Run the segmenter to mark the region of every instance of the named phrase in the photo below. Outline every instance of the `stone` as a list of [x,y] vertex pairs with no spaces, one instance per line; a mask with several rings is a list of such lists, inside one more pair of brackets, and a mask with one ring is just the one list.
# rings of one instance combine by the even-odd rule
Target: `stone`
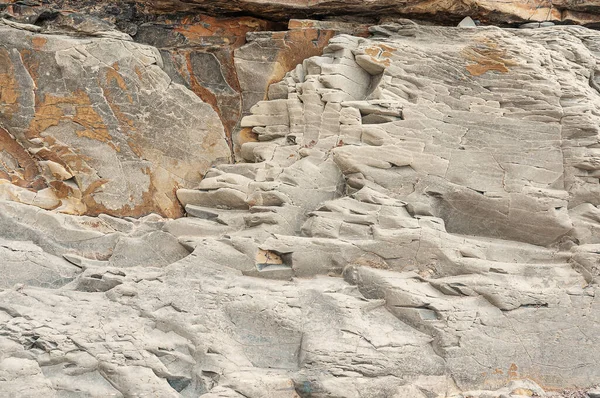
[[[104,217],[98,218],[51,213],[40,213],[39,208],[18,203],[0,201],[0,238],[10,242],[31,242],[15,246],[7,246],[10,256],[6,257],[7,265],[31,262],[31,269],[44,265],[52,275],[58,274],[57,279],[68,279],[74,268],[62,261],[51,260],[54,256],[63,257],[81,268],[85,267],[87,261],[99,260],[109,266],[126,267],[142,264],[149,267],[161,267],[183,258],[189,254],[172,235],[161,232],[164,222],[159,216],[159,221],[153,221],[151,217],[137,220],[124,226],[124,220],[118,225]],[[18,271],[24,277],[28,277],[28,272]],[[75,262],[71,261],[72,256],[76,256],[80,259]],[[50,259],[44,261],[45,256]]]
[[233,150],[232,135],[238,124],[241,113],[242,94],[234,62],[234,51],[246,43],[246,33],[272,28],[273,24],[267,21],[251,17],[233,18],[217,18],[204,15],[195,16],[175,17],[169,20],[144,23],[140,25],[135,36],[136,41],[154,46],[160,49],[165,71],[173,80],[185,86],[213,108],[220,117],[229,145]]
[[[75,38],[58,35],[40,35],[17,29],[0,24],[0,78],[2,82],[1,125],[0,138],[12,160],[1,176],[18,187],[11,188],[3,184],[3,198],[70,213],[95,215],[105,213],[120,216],[140,216],[155,212],[174,217],[181,215],[182,210],[173,193],[175,188],[196,186],[204,173],[215,162],[229,161],[230,153],[221,123],[213,110],[181,85],[173,84],[161,67],[163,61],[156,49],[115,38]],[[188,148],[203,148],[207,156],[197,157]],[[40,65],[47,69],[47,73],[41,71]]]
[[[564,28],[531,31],[488,28],[453,30],[451,42],[432,38],[444,30],[408,24],[387,24],[373,32],[386,32],[368,40],[342,35],[331,39],[324,52],[330,61],[314,60],[287,74],[288,90],[287,107],[281,92],[273,100],[258,103],[244,123],[273,131],[289,132],[285,142],[277,135],[241,147],[245,159],[262,165],[247,193],[267,182],[291,199],[289,205],[300,207],[304,212],[283,214],[296,236],[252,234],[262,253],[274,253],[297,279],[314,275],[343,276],[369,300],[384,300],[384,306],[399,320],[430,336],[437,353],[442,356],[458,388],[465,391],[484,384],[499,389],[490,396],[540,394],[544,391],[528,383],[504,387],[510,379],[532,377],[547,386],[566,387],[555,381],[552,360],[565,344],[572,347],[568,356],[562,356],[561,378],[577,385],[587,385],[598,376],[586,358],[594,343],[578,333],[565,332],[558,341],[549,336],[563,328],[561,318],[586,329],[595,327],[580,312],[593,300],[597,255],[584,242],[594,238],[596,200],[590,194],[596,186],[580,180],[584,174],[569,171],[569,166],[592,174],[596,168],[593,153],[571,148],[578,139],[595,146],[591,133],[575,137],[569,113],[576,87],[583,90],[578,98],[587,98],[588,80],[571,69],[561,69],[561,78],[546,70],[543,62],[515,50],[516,59],[498,47],[518,49],[522,42],[535,43],[541,55],[558,65],[567,65],[547,42],[580,34],[578,29]],[[443,73],[432,59],[436,40],[446,43],[445,63],[461,73]],[[331,167],[331,182],[315,178],[317,165]],[[374,126],[363,119],[372,114],[395,117]],[[589,49],[579,48],[589,62],[596,58]],[[522,99],[547,98],[534,107]],[[353,98],[339,101],[333,92],[343,92]],[[492,346],[495,355],[484,356],[482,349]],[[302,160],[287,162],[296,150]],[[473,41],[487,48],[482,53],[472,45]],[[222,180],[235,181],[234,175],[219,175]],[[331,196],[322,195],[325,187],[331,187]],[[453,85],[436,79],[457,79]],[[226,188],[214,184],[213,193]],[[538,76],[544,76],[544,84],[537,85]],[[265,273],[244,274],[269,278]],[[240,229],[232,234],[251,234]],[[267,224],[248,223],[249,228]],[[435,42],[430,51],[425,42]],[[277,168],[285,158],[286,168]],[[269,223],[284,222],[271,217]],[[486,362],[471,360],[483,356]],[[301,187],[302,194],[290,187]]]
[[[125,158],[126,145],[112,159],[142,160],[178,175],[193,170],[194,180],[161,187],[170,204],[184,207],[187,217],[169,218],[153,205],[142,212],[91,210],[85,197],[96,194],[81,188],[81,164],[66,162],[80,153],[49,145],[47,139],[61,137],[79,108],[60,103],[60,123],[32,137],[17,109],[41,99],[30,80],[30,90],[15,90],[16,85],[1,85],[0,174],[0,342],[0,395],[219,397],[483,397],[591,395],[600,377],[598,279],[600,272],[598,169],[598,32],[570,25],[536,29],[458,28],[425,25],[392,17],[366,30],[363,22],[293,20],[286,26],[245,17],[218,20],[205,16],[159,14],[150,7],[131,17],[122,16],[128,8],[115,9],[113,26],[102,20],[81,21],[66,12],[46,21],[33,1],[10,4],[14,19],[0,28],[21,52],[7,49],[11,66],[47,54],[50,68],[57,59],[77,71],[81,81],[56,80],[68,90],[80,84],[85,95],[111,96],[97,88],[104,52],[83,63],[81,52],[99,44],[136,51],[116,72],[127,82],[137,62],[149,62],[155,79],[138,90],[127,114],[142,115],[144,94],[161,101],[147,117],[145,134],[178,127],[153,149],[167,150],[171,139],[199,163],[188,169],[163,157]],[[502,17],[514,27],[524,22],[531,7],[497,2],[485,8],[465,8],[460,15]],[[566,6],[588,14],[593,8],[563,3],[534,11],[531,22],[557,21]],[[132,32],[161,49],[98,34],[110,26]],[[96,147],[83,140],[81,161],[111,168],[103,152],[83,152]],[[171,89],[185,94],[184,113],[170,113]],[[212,150],[202,147],[207,131],[218,132],[220,146]],[[295,11],[292,6],[262,2],[261,12]],[[235,88],[233,75],[225,76],[232,63],[247,73]],[[103,14],[107,5],[84,3],[81,8]],[[195,9],[188,1],[173,10],[212,9],[210,1]],[[38,36],[50,40],[38,49],[28,42]],[[121,123],[110,132],[112,138],[127,133]],[[180,68],[187,63],[186,46],[197,67]],[[314,3],[326,16],[328,3]],[[229,54],[241,60],[214,61]],[[101,123],[87,129],[101,134]],[[348,2],[349,11],[365,6]],[[186,136],[177,134],[189,122]],[[55,35],[40,34],[55,28]]]
[[81,270],[77,267],[62,259],[51,255],[47,253],[39,247],[29,242],[7,241],[3,239],[0,242],[0,255],[2,259],[1,267],[3,276],[0,282],[0,289],[7,289],[19,284],[55,289],[63,286],[74,280]]
[[[284,75],[295,68],[305,60],[321,54],[329,39],[340,33],[366,35],[367,26],[363,24],[349,23],[340,23],[325,21],[296,20],[291,19],[288,24],[289,31],[283,32],[263,32],[248,35],[248,43],[236,50],[234,60],[241,91],[242,101],[242,115],[247,115],[251,112],[251,108],[261,101],[267,99],[267,93],[274,95],[275,83],[283,79]],[[245,142],[248,131],[242,129],[236,133],[232,140],[239,146]],[[278,89],[283,100],[287,102],[287,89],[281,84]],[[249,122],[245,117],[242,121],[241,127],[252,127],[261,125]]]
[[469,28],[477,27],[476,23],[475,22],[471,17],[467,16],[458,24],[458,27]]
[[596,388],[594,389],[593,389],[586,391],[587,395],[591,398],[596,398],[600,397],[600,389]]
[[218,0],[195,0],[183,3],[172,0],[149,1],[145,0],[137,0],[138,2],[149,5],[164,12],[175,12],[173,11],[218,13],[244,10],[248,13],[281,20],[297,16],[327,16],[354,15],[378,17],[384,13],[390,16],[417,16],[421,19],[431,19],[440,21],[454,20],[458,22],[466,15],[486,21],[497,22],[504,22],[561,20],[563,11],[578,12],[587,15],[595,15],[598,5],[593,1],[558,0],[550,4],[540,0],[525,4],[510,2],[506,3],[487,0],[471,0],[464,2],[448,4],[442,1],[429,1],[419,0],[399,3],[389,0],[378,0],[367,3],[355,0],[345,2],[342,8],[338,2],[331,0],[318,0],[309,4],[298,1],[264,0],[247,0],[232,4]]

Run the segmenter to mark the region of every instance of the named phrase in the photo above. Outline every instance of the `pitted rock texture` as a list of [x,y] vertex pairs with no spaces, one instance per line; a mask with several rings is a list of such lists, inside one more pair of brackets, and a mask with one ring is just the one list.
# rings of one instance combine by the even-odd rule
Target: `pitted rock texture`
[[[120,39],[106,38],[75,38],[58,35],[44,35],[12,27],[13,23],[0,24],[0,131],[3,147],[2,178],[14,184],[8,185],[1,180],[2,197],[70,213],[95,215],[102,213],[124,216],[138,216],[154,212],[173,217],[181,215],[181,209],[174,195],[176,188],[195,186],[202,178],[202,174],[216,162],[229,162],[230,154],[222,125],[216,113],[189,90],[173,82],[162,69],[162,58],[155,48]],[[34,25],[21,25],[16,27],[36,29]]]
[[[267,101],[258,101],[238,124],[256,136],[238,147],[242,162],[214,165],[195,186],[178,189],[176,195],[189,216],[172,220],[153,214],[139,219],[66,215],[21,203],[0,200],[0,257],[0,329],[0,394],[17,396],[216,397],[442,397],[571,396],[592,389],[600,379],[598,276],[600,272],[598,124],[600,97],[597,80],[600,33],[580,27],[554,27],[531,30],[421,26],[404,20],[368,28],[370,36],[332,35],[321,54],[307,58],[267,90]],[[45,199],[33,168],[41,161],[12,143],[20,137],[7,128],[0,174],[7,183]],[[218,116],[209,105],[203,103],[203,115]]]

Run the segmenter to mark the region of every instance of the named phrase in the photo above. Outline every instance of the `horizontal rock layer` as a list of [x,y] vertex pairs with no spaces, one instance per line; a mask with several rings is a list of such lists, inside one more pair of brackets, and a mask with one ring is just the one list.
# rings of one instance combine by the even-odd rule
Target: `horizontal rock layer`
[[216,17],[231,16],[250,16],[272,21],[285,23],[292,18],[332,19],[338,18],[358,21],[383,22],[392,18],[409,17],[431,22],[454,25],[467,16],[485,23],[506,25],[533,22],[549,21],[559,23],[595,26],[600,22],[598,15],[600,5],[595,0],[549,0],[515,1],[471,0],[456,1],[440,0],[372,0],[368,1],[350,0],[345,1],[333,0],[243,0],[234,2],[219,0],[134,0],[130,1],[84,0],[55,0],[35,1],[4,0],[0,7],[32,19],[43,10],[47,10],[44,19],[57,10],[78,11],[112,20],[129,33],[135,32],[135,24],[158,19],[173,21],[182,15],[208,14]]
[[560,21],[580,23],[598,23],[597,14],[600,8],[596,1],[580,1],[572,0],[550,1],[542,0],[501,2],[490,0],[468,0],[459,2],[443,0],[405,0],[401,1],[387,0],[375,0],[369,1],[349,0],[341,2],[337,0],[246,0],[235,2],[216,0],[194,0],[190,1],[170,0],[151,1],[147,0],[135,0],[149,7],[170,12],[178,11],[189,12],[200,11],[221,14],[225,12],[236,13],[249,13],[270,19],[284,20],[291,17],[316,17],[339,16],[379,17],[383,14],[387,16],[406,16],[447,22],[458,21],[467,16],[491,22],[513,23],[527,21]]

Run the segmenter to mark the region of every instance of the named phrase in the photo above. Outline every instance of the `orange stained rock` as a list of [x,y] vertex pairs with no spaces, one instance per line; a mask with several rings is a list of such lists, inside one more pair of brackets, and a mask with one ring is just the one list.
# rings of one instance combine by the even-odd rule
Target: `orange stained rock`
[[283,264],[283,260],[280,255],[275,252],[267,250],[259,249],[257,252],[255,260],[256,264],[267,265],[279,265]]
[[[109,106],[117,119],[123,132],[130,135],[134,134],[137,130],[134,121],[123,112],[118,104],[119,102],[118,98],[119,94],[125,95],[129,104],[133,104],[134,101],[130,91],[125,82],[124,78],[118,72],[119,68],[117,63],[115,63],[112,68],[106,68],[106,83],[105,85],[99,75],[98,79],[98,83],[101,88]],[[135,72],[138,73],[138,68],[136,65]],[[113,146],[119,152],[120,148]]]
[[34,50],[38,51],[43,49],[47,42],[47,39],[41,36],[33,36],[31,40]]
[[238,145],[240,146],[248,142],[257,142],[258,140],[258,135],[252,131],[252,128],[244,128],[240,130],[238,140]]
[[9,118],[17,112],[19,108],[19,87],[15,77],[14,67],[7,49],[3,48],[0,48],[0,111]]
[[386,44],[379,44],[378,46],[382,51],[382,52],[381,56],[386,57],[391,57],[393,53],[393,52],[397,51],[397,49],[393,47],[385,45]]
[[476,44],[465,47],[461,53],[466,59],[472,62],[466,66],[466,70],[473,76],[480,76],[489,71],[497,71],[503,73],[505,73],[509,71],[508,67],[518,65],[517,61],[511,60],[505,49],[500,48],[499,44],[486,38],[478,38]]
[[597,24],[600,20],[600,15],[596,13],[581,12],[568,10],[563,10],[561,16],[561,20],[569,23],[582,24],[580,25],[587,24]]
[[143,80],[143,74],[139,66],[135,66],[134,71],[140,80],[140,81]]
[[117,87],[121,89],[127,96],[129,103],[133,103],[133,98],[132,98],[126,83],[124,79],[119,72],[119,65],[115,62],[112,66],[112,68],[106,68],[106,78],[109,88],[112,83],[115,83]]
[[519,377],[518,376],[518,366],[514,363],[512,363],[509,368],[508,371],[508,375],[510,379]]
[[313,20],[307,19],[291,19],[288,24],[288,28],[291,30],[297,29],[301,29],[314,28],[317,24],[318,22]]
[[49,182],[49,184],[53,190],[58,199],[65,199],[71,197],[76,197],[81,196],[80,192],[75,190],[71,187],[62,181],[57,180]]
[[37,51],[30,49],[21,49],[20,52],[21,59],[23,60],[23,65],[27,70],[29,74],[34,81],[38,81],[37,80],[39,76],[40,63],[39,59],[36,55]]
[[82,201],[87,207],[86,215],[96,216],[100,214],[110,214],[116,216],[123,216],[138,217],[157,212],[157,205],[160,209],[160,212],[163,216],[171,218],[177,218],[183,216],[183,209],[175,198],[175,192],[180,187],[173,187],[172,192],[164,193],[156,188],[156,183],[161,180],[155,177],[149,168],[145,168],[144,173],[150,176],[150,183],[147,191],[142,193],[142,198],[139,204],[135,205],[125,205],[118,209],[107,208],[100,203],[96,202],[93,194],[101,190],[103,185],[109,181],[103,179],[93,182],[83,193]]
[[[109,142],[112,138],[107,127],[102,119],[92,106],[89,96],[83,90],[78,90],[68,95],[62,96],[57,96],[50,94],[44,94],[36,98],[35,115],[29,126],[29,138],[39,137],[42,132],[53,126],[57,126],[61,121],[71,121],[82,126],[76,132],[78,136],[84,137],[103,142]],[[71,107],[75,107],[75,115],[69,114],[67,109]]]
[[375,46],[369,47],[364,50],[365,54],[369,55],[372,61],[387,67],[391,65],[391,61],[390,59],[395,51],[398,49],[393,48],[384,44],[380,44]]
[[143,157],[143,152],[141,146],[140,146],[138,141],[140,137],[139,138],[139,134],[135,134],[132,139],[128,140],[127,143],[128,145],[135,155],[141,158]]
[[55,162],[68,170],[74,170],[80,172],[86,173],[92,170],[87,166],[86,161],[89,160],[85,156],[77,154],[70,148],[62,144],[58,143],[50,136],[46,136],[45,139],[47,146],[35,152],[36,157],[42,160],[47,160]]
[[271,24],[266,21],[251,17],[231,18],[219,18],[202,15],[195,18],[190,16],[181,20],[181,24],[175,24],[174,30],[183,35],[190,41],[198,41],[205,37],[211,37],[216,36],[233,39],[231,43],[234,47],[238,47],[244,44],[246,33],[256,31],[264,31],[269,29]]
[[499,13],[506,14],[510,18],[522,18],[523,20],[534,21],[561,20],[561,11],[553,6],[551,0],[510,1],[480,0],[469,0],[468,2],[473,3],[480,8],[484,14],[490,14]]
[[369,37],[370,34],[368,30],[369,24],[346,23],[342,21],[339,25],[335,22],[329,23],[327,21],[323,21],[307,19],[290,19],[288,22],[288,30],[295,30],[309,29],[318,30],[330,30],[341,29],[346,31],[342,33],[347,33],[351,32],[353,36],[365,37]]
[[282,39],[285,47],[286,48],[278,53],[277,62],[280,68],[276,68],[267,86],[280,81],[284,78],[285,74],[291,70],[305,59],[315,56],[321,55],[325,47],[336,32],[332,30],[303,29],[301,30],[295,30],[284,32],[274,32],[273,39]]

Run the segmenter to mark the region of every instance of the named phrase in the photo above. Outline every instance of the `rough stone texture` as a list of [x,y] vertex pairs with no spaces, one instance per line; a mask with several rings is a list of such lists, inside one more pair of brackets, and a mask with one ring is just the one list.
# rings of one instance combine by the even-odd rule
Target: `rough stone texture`
[[291,17],[354,15],[379,17],[383,14],[394,16],[407,16],[444,21],[453,20],[457,22],[467,15],[489,21],[510,23],[528,21],[565,21],[589,23],[598,23],[597,13],[600,7],[596,0],[544,0],[522,1],[466,0],[460,1],[438,0],[373,0],[369,1],[349,0],[342,2],[335,0],[245,0],[233,2],[218,0],[135,0],[150,7],[167,11],[205,11],[213,13],[234,12],[247,12],[269,18],[283,19]]
[[598,13],[600,6],[596,0],[526,0],[510,1],[476,0],[452,1],[448,0],[372,0],[368,1],[352,0],[341,2],[337,0],[244,0],[235,2],[219,0],[53,0],[4,0],[0,4],[0,9],[33,23],[42,15],[42,20],[52,19],[57,11],[76,10],[114,23],[123,31],[130,34],[135,34],[140,23],[160,20],[173,22],[183,15],[207,14],[215,17],[249,15],[267,20],[286,23],[291,18],[339,19],[368,20],[372,22],[381,22],[389,18],[408,17],[450,25],[454,25],[467,16],[484,23],[509,25],[536,22],[547,22],[585,25],[596,28],[600,20]]
[[[353,23],[301,20],[289,20],[288,31],[270,32],[261,32],[247,35],[248,43],[235,51],[235,67],[239,81],[241,96],[241,115],[248,115],[252,107],[258,102],[267,99],[268,95],[272,98],[277,97],[278,93],[273,83],[280,82],[284,77],[286,73],[294,69],[306,59],[321,54],[329,39],[338,34],[342,33],[367,36],[367,25]],[[233,138],[233,142],[238,146],[256,139],[250,129],[240,126]]]
[[0,184],[0,197],[32,204],[40,202],[40,207],[78,214],[100,214],[139,216],[153,212],[175,217],[181,214],[181,209],[175,198],[174,191],[179,188],[196,186],[204,173],[214,162],[229,161],[230,156],[222,126],[215,112],[190,91],[172,81],[162,69],[162,59],[156,49],[120,39],[106,38],[81,38],[33,33],[23,29],[42,29],[32,25],[18,25],[7,22],[0,25],[0,134],[3,151],[0,177],[10,181],[13,185]]
[[321,53],[331,37],[341,33],[367,35],[367,25],[354,23],[290,20],[286,31],[274,31],[278,24],[254,18],[215,18],[199,15],[194,17],[187,17],[178,22],[171,20],[139,25],[134,40],[158,47],[161,51],[165,70],[173,80],[184,85],[213,107],[220,117],[234,154],[239,157],[239,145],[255,138],[249,129],[240,129],[239,120],[259,101],[266,99],[269,85],[279,81],[305,59]]
[[232,150],[233,146],[231,139],[242,115],[242,95],[234,63],[234,50],[245,44],[247,32],[271,30],[274,25],[263,20],[248,17],[223,19],[199,15],[194,17],[185,17],[177,22],[171,20],[144,24],[140,25],[135,36],[136,41],[151,45],[160,49],[164,65],[164,69],[174,81],[186,86],[203,100],[212,106],[220,118]]
[[258,134],[258,142],[244,143],[240,153],[253,165],[222,166],[208,173],[196,191],[179,190],[178,197],[200,219],[179,221],[166,229],[190,243],[202,236],[195,249],[213,246],[216,233],[249,259],[232,261],[243,274],[279,279],[341,274],[367,298],[379,301],[401,321],[432,337],[432,345],[459,389],[466,390],[484,386],[499,388],[513,378],[528,377],[548,388],[590,385],[600,377],[595,357],[597,321],[594,316],[597,268],[595,212],[598,201],[594,155],[598,140],[595,115],[599,100],[595,82],[597,33],[585,29],[557,27],[533,30],[427,28],[407,22],[372,27],[373,40],[343,35],[331,39],[322,56],[307,59],[274,90],[273,100],[258,103],[241,123]]
[[[3,122],[0,171],[2,195],[21,195],[25,204],[0,200],[0,343],[0,395],[64,397],[68,396],[127,397],[467,397],[572,396],[594,391],[600,377],[600,307],[597,299],[600,270],[598,124],[600,94],[598,81],[600,33],[580,27],[547,27],[538,29],[452,28],[421,26],[404,20],[368,28],[372,36],[332,35],[321,54],[309,57],[271,86],[238,124],[255,135],[255,140],[239,143],[239,163],[215,165],[194,185],[176,190],[188,217],[169,219],[154,214],[138,219],[65,215],[52,210],[44,167],[65,181],[72,170],[21,143],[26,133]],[[22,31],[18,35],[74,43],[113,43],[135,49],[160,64],[157,50],[120,39],[48,37]],[[170,83],[200,106],[197,113],[169,123],[210,116],[220,126],[216,112],[180,86]],[[282,54],[278,48],[265,59],[265,89]],[[251,42],[235,54],[255,53],[261,34],[250,33]],[[282,42],[298,33],[265,33],[266,43]],[[24,92],[3,84],[2,99]],[[197,160],[205,154],[185,140],[185,147]],[[23,101],[3,101],[3,114]],[[230,154],[220,129],[222,151]],[[52,29],[27,24],[19,29]],[[0,28],[16,37],[17,28]],[[46,46],[31,55],[45,54]]]

